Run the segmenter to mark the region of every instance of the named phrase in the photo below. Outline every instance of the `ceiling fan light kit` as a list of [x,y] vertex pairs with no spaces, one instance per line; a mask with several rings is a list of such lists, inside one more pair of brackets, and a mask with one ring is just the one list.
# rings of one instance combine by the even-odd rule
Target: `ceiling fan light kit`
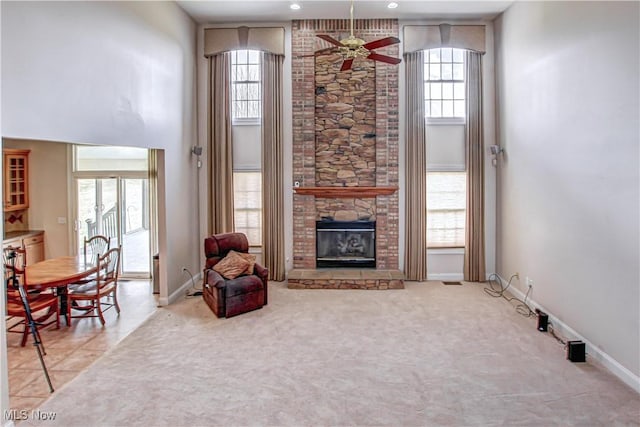
[[354,36],[354,8],[352,0],[350,10],[350,36],[339,41],[329,35],[321,34],[316,36],[336,46],[344,59],[341,69],[342,72],[351,69],[354,58],[364,58],[372,60],[395,65],[400,63],[401,59],[388,56],[372,52],[372,50],[388,46],[401,42],[397,37],[389,37],[373,41],[368,43],[361,39]]

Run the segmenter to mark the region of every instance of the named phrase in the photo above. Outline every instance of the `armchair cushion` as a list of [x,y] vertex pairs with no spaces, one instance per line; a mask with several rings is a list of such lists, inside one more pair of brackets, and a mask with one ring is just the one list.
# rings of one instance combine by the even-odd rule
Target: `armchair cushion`
[[250,266],[253,271],[253,265],[238,253],[232,250],[219,262],[213,266],[213,269],[222,275],[225,279],[233,279],[245,273]]

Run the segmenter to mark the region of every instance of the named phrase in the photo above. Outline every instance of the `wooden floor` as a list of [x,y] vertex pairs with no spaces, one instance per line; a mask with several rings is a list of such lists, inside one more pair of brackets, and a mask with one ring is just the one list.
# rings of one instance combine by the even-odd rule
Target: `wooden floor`
[[[120,316],[113,308],[105,312],[106,323],[103,327],[97,318],[73,319],[71,327],[67,327],[62,317],[59,331],[52,325],[42,330],[41,335],[47,354],[44,358],[55,390],[71,380],[109,349],[113,347],[146,320],[157,309],[157,296],[152,295],[152,285],[150,280],[132,280],[119,282],[118,297],[121,309]],[[29,410],[36,408],[50,396],[49,390],[35,350],[31,336],[25,347],[20,347],[21,334],[7,333],[10,405],[12,409]]]

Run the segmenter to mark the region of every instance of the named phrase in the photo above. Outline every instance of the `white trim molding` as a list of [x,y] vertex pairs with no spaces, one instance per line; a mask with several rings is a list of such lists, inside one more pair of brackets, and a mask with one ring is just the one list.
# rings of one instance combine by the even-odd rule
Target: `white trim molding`
[[202,280],[202,272],[200,272],[193,276],[193,283],[190,277],[186,282],[185,282],[175,291],[167,298],[165,297],[160,297],[158,300],[158,306],[167,306],[174,303],[186,295],[188,290],[194,286]]
[[[569,326],[560,320],[545,308],[533,300],[528,299],[527,304],[540,310],[549,315],[549,320],[553,325],[555,330],[568,340],[579,340],[585,343],[586,353],[591,357],[600,363],[613,374],[638,393],[640,393],[640,377],[636,375],[623,366],[608,354],[596,346]],[[518,289],[512,286],[508,290],[516,297],[524,301],[525,295]],[[508,285],[508,281],[498,275],[504,288]]]

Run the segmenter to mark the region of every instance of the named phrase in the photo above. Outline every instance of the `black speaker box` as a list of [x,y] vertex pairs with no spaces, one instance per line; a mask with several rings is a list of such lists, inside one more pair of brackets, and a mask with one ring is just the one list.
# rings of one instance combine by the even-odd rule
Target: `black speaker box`
[[546,332],[548,329],[548,315],[545,313],[541,311],[537,310],[538,318],[538,322],[537,329],[542,332]]
[[567,341],[567,359],[574,363],[579,362],[586,362],[585,349],[585,342],[579,341]]

